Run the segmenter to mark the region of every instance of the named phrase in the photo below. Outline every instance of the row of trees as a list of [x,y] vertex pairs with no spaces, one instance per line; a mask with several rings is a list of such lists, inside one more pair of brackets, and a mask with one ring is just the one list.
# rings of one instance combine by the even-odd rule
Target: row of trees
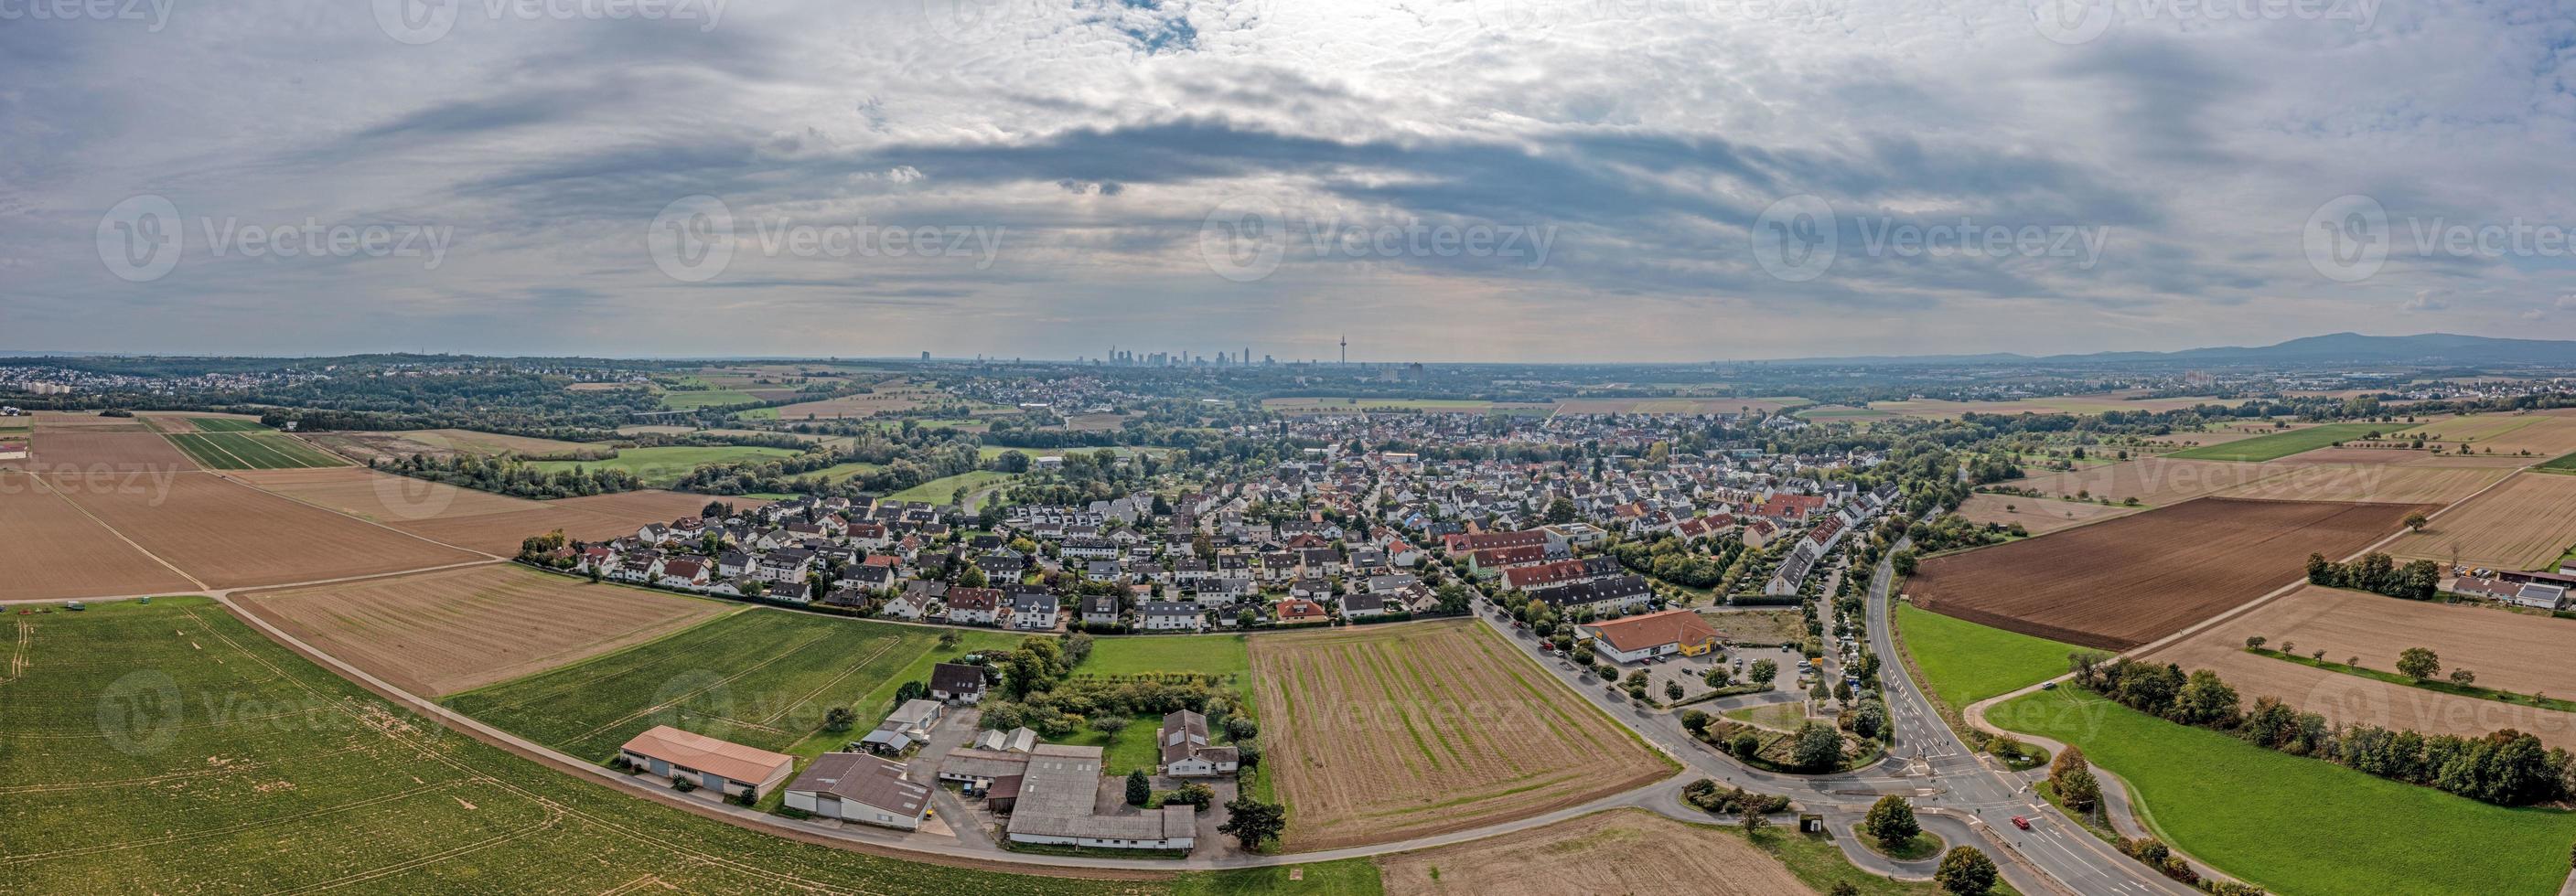
[[2299,711],[2271,696],[2257,699],[2250,710],[2244,709],[2236,691],[2212,671],[2201,670],[2185,675],[2178,667],[2121,659],[2105,662],[2100,654],[2079,653],[2071,663],[2078,684],[2136,710],[2182,723],[2229,733],[2263,747],[2334,762],[2359,771],[2499,805],[2520,806],[2558,800],[2576,792],[2576,766],[2567,750],[2546,748],[2535,736],[2509,729],[2474,738],[2396,730],[2360,724],[2336,728],[2318,713]]
[[2327,559],[2322,554],[2312,553],[2306,564],[2308,582],[2322,586],[2358,589],[2393,597],[2414,600],[2428,600],[2437,596],[2441,572],[2439,565],[2431,560],[2414,560],[2400,567],[2385,553],[2372,552],[2351,563],[2341,563]]

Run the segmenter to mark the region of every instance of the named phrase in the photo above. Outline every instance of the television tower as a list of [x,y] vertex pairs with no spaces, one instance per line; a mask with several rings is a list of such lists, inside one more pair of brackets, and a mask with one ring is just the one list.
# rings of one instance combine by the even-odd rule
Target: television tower
[[1345,366],[1347,365],[1347,348],[1348,344],[1346,334],[1339,338],[1340,358],[1340,363]]

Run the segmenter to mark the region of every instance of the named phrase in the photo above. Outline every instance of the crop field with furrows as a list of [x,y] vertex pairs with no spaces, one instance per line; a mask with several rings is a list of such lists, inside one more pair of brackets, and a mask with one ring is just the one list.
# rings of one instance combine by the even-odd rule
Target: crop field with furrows
[[164,472],[197,470],[199,466],[163,436],[151,433],[78,429],[59,431],[37,430],[30,445],[35,462],[30,471],[84,474],[102,471],[127,472]]
[[2389,425],[2372,423],[2344,423],[2323,425],[2285,431],[2263,436],[2187,449],[2166,456],[2177,459],[2236,461],[2266,461],[2332,445],[2338,442],[2358,439],[2369,433],[2388,431]]
[[1264,760],[1291,812],[1285,847],[1299,851],[1330,849],[1469,829],[1553,811],[1649,784],[1672,774],[1669,763],[1478,622],[1442,622],[1260,637],[1250,645],[1265,743]]
[[0,686],[0,831],[0,877],[14,893],[132,892],[605,893],[623,892],[895,894],[899,893],[1134,894],[1164,892],[1166,884],[1026,876],[925,864],[807,844],[705,818],[537,765],[409,714],[270,641],[203,598],[166,598],[150,604],[103,603],[86,612],[10,618],[19,635]]
[[415,570],[486,560],[483,555],[441,545],[244,486],[207,472],[173,474],[165,479],[100,487],[85,477],[48,476],[44,483],[110,530],[213,589],[288,584]]
[[0,600],[80,598],[196,590],[192,582],[149,557],[82,512],[42,478],[22,473],[0,473],[0,568],[10,572],[0,578]]
[[2390,547],[2390,553],[2401,558],[2433,560],[2437,563],[2510,570],[2548,570],[2576,541],[2576,477],[2552,473],[2526,472],[2432,519],[2423,530],[2402,537]]
[[729,615],[654,641],[498,685],[455,695],[441,701],[458,711],[579,757],[604,761],[633,736],[656,725],[668,725],[769,750],[785,750],[819,728],[829,706],[851,705],[867,718],[879,717],[891,706],[860,706],[861,700],[936,645],[936,630],[780,611],[757,611]]
[[2433,509],[2423,505],[2269,501],[2206,498],[2050,535],[1928,559],[1903,586],[1918,607],[2009,631],[2096,648],[2125,649],[2157,640],[2297,580],[2311,552],[2338,560],[2397,531],[2408,512]]
[[348,466],[347,462],[283,433],[233,431],[186,434],[171,434],[166,437],[203,467],[222,470],[312,468]]

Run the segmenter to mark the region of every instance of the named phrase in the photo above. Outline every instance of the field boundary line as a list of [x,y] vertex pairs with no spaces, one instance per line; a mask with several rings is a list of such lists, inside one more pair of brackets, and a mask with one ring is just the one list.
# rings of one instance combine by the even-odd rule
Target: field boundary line
[[42,475],[30,477],[50,493],[54,494],[95,524],[109,532],[135,550],[195,585],[199,591],[211,591],[210,586],[203,580],[191,574],[146,548],[124,533],[89,511],[57,488]]
[[807,694],[782,706],[778,711],[753,723],[753,727],[777,731],[769,726],[797,706],[813,698],[850,677],[867,664],[884,655],[902,642],[902,637],[889,635],[876,640],[884,642],[877,651],[866,658],[850,665],[848,669]]
[[[218,474],[217,478],[229,483],[293,503],[308,507],[361,524],[396,534],[400,536],[486,558],[486,562],[506,562],[511,559],[483,551],[442,542],[366,519],[332,508],[299,500],[290,496],[266,489],[248,481]],[[295,469],[340,469],[335,467],[317,468],[308,467]],[[287,586],[258,586],[263,587],[291,587]],[[427,570],[412,570],[407,572],[418,572]]]
[[0,685],[6,685],[19,679],[31,662],[29,655],[32,647],[32,624],[23,618],[16,621],[16,638],[7,675],[0,678]]

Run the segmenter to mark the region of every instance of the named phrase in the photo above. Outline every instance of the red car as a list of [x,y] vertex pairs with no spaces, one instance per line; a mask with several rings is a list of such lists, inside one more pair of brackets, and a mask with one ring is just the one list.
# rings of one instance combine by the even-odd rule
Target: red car
[[2011,822],[2018,828],[2026,831],[2031,829],[2032,827],[2028,819],[2020,816],[2015,816],[2011,818]]

